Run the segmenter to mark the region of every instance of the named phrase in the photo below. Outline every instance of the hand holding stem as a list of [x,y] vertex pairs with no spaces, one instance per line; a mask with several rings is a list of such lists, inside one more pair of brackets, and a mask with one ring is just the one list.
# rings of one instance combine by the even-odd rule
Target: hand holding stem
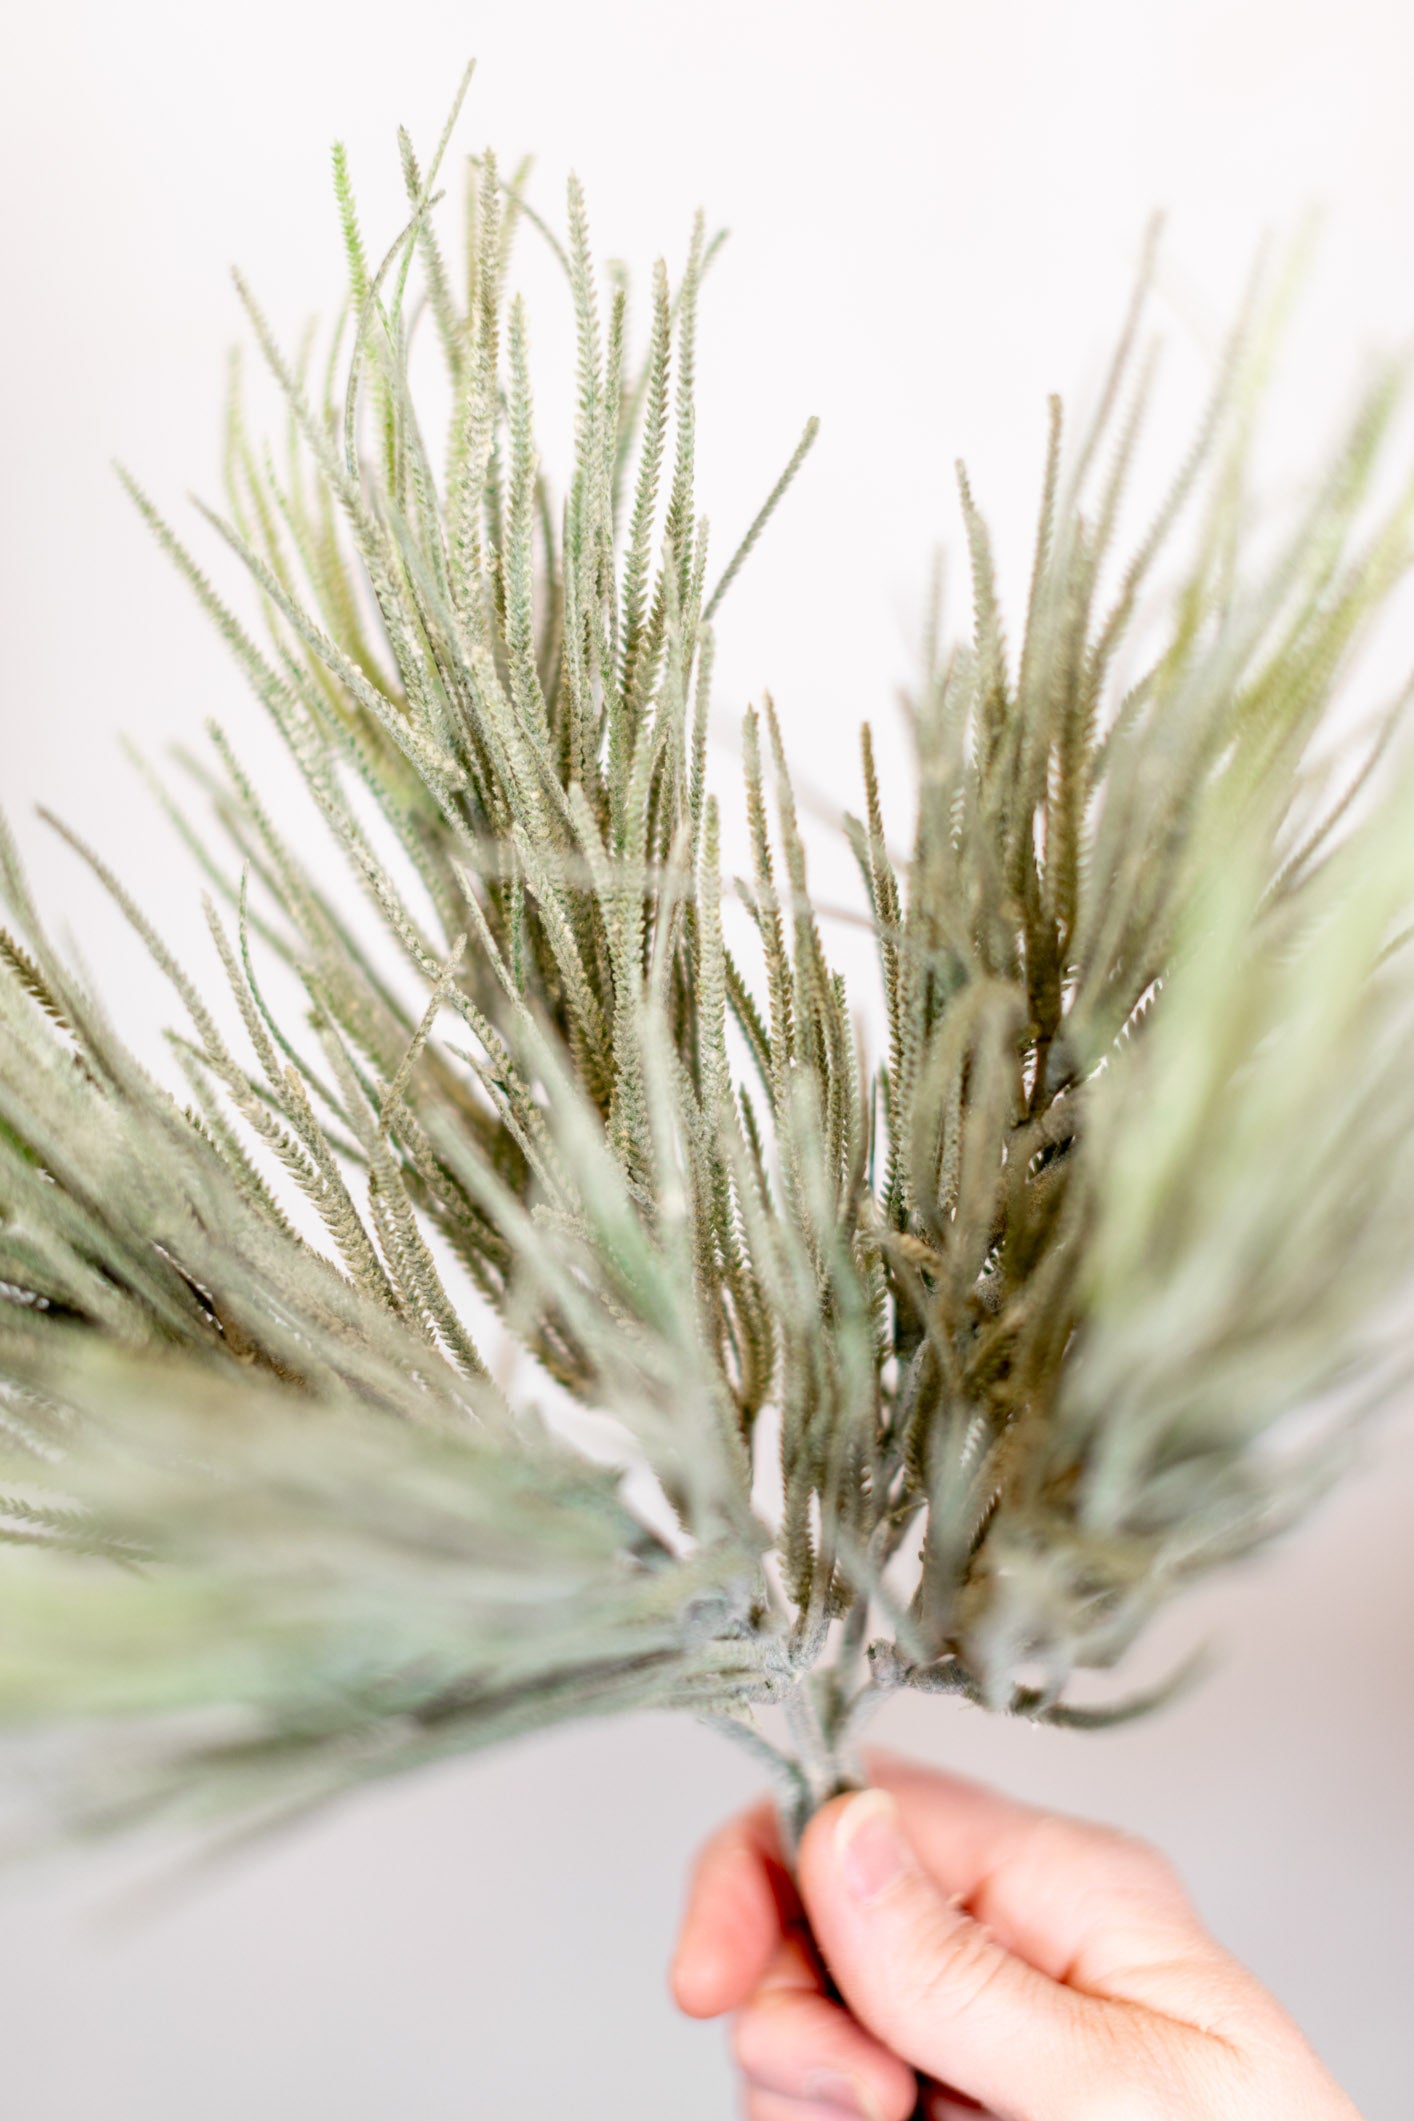
[[761,1805],[730,1822],[707,1844],[695,1873],[673,1970],[673,1990],[682,2009],[701,2018],[731,2013],[748,2121],[836,2121],[849,2114],[899,2121],[919,2110],[933,2121],[989,2114],[996,2121],[1328,2121],[1358,2121],[1358,2115],[1275,2000],[1204,1930],[1180,1884],[1160,1854],[1114,1830],[1040,1811],[961,1779],[879,1755],[870,1761],[871,1788],[829,1801],[806,1826],[793,1879],[771,1805]]

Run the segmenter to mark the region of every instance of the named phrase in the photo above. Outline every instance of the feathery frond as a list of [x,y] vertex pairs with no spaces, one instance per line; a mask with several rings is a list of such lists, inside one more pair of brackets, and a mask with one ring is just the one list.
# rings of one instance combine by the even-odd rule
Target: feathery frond
[[[1111,1713],[1066,1693],[1077,1670],[1112,1664],[1169,1591],[1289,1522],[1330,1477],[1359,1407],[1391,1390],[1402,1360],[1392,1300],[1412,1254],[1413,769],[1389,741],[1398,707],[1366,728],[1363,765],[1330,745],[1327,710],[1408,557],[1411,495],[1371,511],[1399,379],[1377,379],[1305,509],[1269,550],[1246,539],[1244,497],[1271,301],[1252,296],[1188,458],[1127,564],[1115,557],[1150,384],[1142,284],[1094,423],[1073,445],[1053,404],[1024,621],[1010,636],[987,523],[960,477],[973,592],[970,636],[930,652],[910,709],[918,772],[908,857],[865,730],[862,818],[846,821],[881,965],[872,1018],[831,964],[775,707],[749,710],[742,730],[749,879],[721,874],[722,796],[707,787],[713,619],[814,441],[814,421],[711,591],[695,496],[697,307],[712,247],[699,220],[677,289],[659,263],[638,364],[623,276],[597,274],[579,185],[562,243],[488,154],[471,167],[463,271],[434,227],[446,134],[426,170],[399,137],[409,221],[381,258],[366,246],[342,149],[334,173],[349,284],[322,391],[241,291],[289,425],[283,460],[252,442],[238,386],[227,419],[227,512],[206,514],[259,597],[259,639],[136,485],[136,504],[230,646],[346,864],[347,893],[320,880],[222,729],[197,774],[205,821],[163,793],[220,898],[207,908],[231,1029],[97,854],[86,854],[174,988],[185,1106],[140,1066],[45,931],[8,838],[0,839],[0,1717],[131,1726],[131,1773],[80,1809],[113,1824],[181,1792],[264,1819],[413,1762],[585,1712],[669,1703],[745,1732],[762,1703],[790,1708],[794,1818],[849,1776],[860,1715],[900,1683],[1074,1725]],[[511,275],[519,221],[547,229],[566,274],[576,345],[574,453],[558,518],[535,440],[531,323]],[[451,428],[440,453],[423,433],[409,363],[422,297],[450,382]],[[576,1407],[612,1422],[618,1455],[601,1464],[574,1440]],[[538,1368],[543,1413],[500,1379],[517,1344]],[[722,902],[735,890],[755,933],[752,952],[728,948]],[[778,1508],[757,1514],[757,1466],[779,1458]],[[301,996],[299,1023],[268,999],[273,965]]]

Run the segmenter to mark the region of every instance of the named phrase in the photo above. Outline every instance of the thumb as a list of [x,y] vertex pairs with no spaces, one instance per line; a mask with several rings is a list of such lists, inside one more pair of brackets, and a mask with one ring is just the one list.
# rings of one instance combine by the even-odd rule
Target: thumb
[[807,1829],[799,1855],[800,1887],[812,1929],[844,2000],[860,2023],[908,2063],[1003,2114],[1052,2120],[1084,2112],[1097,2029],[1089,2021],[1090,2003],[1010,1952],[927,1876],[910,1847],[893,1796],[875,1787],[824,1807]]

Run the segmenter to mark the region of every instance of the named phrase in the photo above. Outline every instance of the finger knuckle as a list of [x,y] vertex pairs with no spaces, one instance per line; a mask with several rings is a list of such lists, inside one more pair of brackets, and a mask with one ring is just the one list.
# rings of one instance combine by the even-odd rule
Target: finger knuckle
[[1098,1876],[1129,1891],[1167,1899],[1183,1894],[1183,1886],[1169,1858],[1151,1842],[1125,1830],[1096,1824],[1058,1814],[1042,1814],[1033,1828],[1032,1857],[1047,1867]]
[[1242,2058],[1227,2046],[1148,2014],[1122,2010],[1102,2010],[1085,2016],[1090,2064],[1083,2121],[1194,2121],[1210,2121],[1249,2110]]
[[762,2011],[758,2005],[736,2012],[730,2024],[729,2043],[732,2060],[739,2071],[748,2076],[754,2075],[760,2068],[768,2029],[762,2024]]
[[738,2068],[750,2078],[777,2074],[800,2046],[805,2030],[790,1995],[775,1996],[767,1994],[754,1999],[733,2016],[729,2036],[732,2058]]
[[1098,1846],[1111,1840],[1107,1830],[1091,1826],[1086,1822],[1060,1813],[1044,1812],[1036,1815],[1027,1834],[1026,1856],[1040,1870],[1058,1870],[1093,1861]]
[[1172,1863],[1163,1851],[1142,1837],[1118,1830],[1112,1837],[1112,1851],[1118,1862],[1136,1882],[1145,1882],[1157,1888],[1168,1890],[1179,1888],[1179,1879]]
[[915,2003],[922,2014],[956,2018],[976,2010],[1006,1968],[1005,1954],[981,1924],[964,1916],[935,1939],[931,1948],[922,1958],[923,1968]]

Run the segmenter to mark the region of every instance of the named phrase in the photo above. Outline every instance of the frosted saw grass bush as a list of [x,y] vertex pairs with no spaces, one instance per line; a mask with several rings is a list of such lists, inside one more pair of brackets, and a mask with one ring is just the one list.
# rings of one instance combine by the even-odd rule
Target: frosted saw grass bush
[[[80,1741],[70,1819],[108,1827],[178,1807],[247,1830],[389,1773],[579,1716],[647,1706],[689,1709],[754,1747],[777,1774],[788,1831],[853,1776],[861,1721],[892,1688],[931,1688],[1039,1721],[1088,1725],[1150,1704],[1075,1694],[1075,1675],[1112,1666],[1171,1593],[1286,1526],[1331,1477],[1361,1416],[1401,1374],[1398,1295],[1412,1255],[1414,786],[1385,711],[1339,740],[1329,714],[1356,651],[1409,558],[1410,492],[1381,514],[1371,498],[1399,379],[1377,377],[1300,510],[1253,541],[1247,467],[1277,296],[1257,290],[1231,340],[1200,429],[1147,535],[1119,550],[1121,504],[1151,381],[1142,284],[1093,419],[1074,434],[1053,405],[1029,590],[1005,627],[985,521],[962,481],[973,607],[964,639],[934,638],[910,703],[917,780],[881,787],[866,729],[853,848],[877,945],[879,992],[848,997],[827,949],[774,712],[745,715],[742,786],[713,794],[707,772],[713,632],[724,595],[810,447],[813,422],[734,556],[714,572],[694,494],[694,335],[711,249],[699,224],[675,281],[658,265],[640,315],[618,270],[597,272],[578,186],[558,235],[486,154],[469,162],[464,245],[454,257],[438,232],[450,123],[425,173],[401,137],[409,218],[384,255],[367,249],[341,152],[334,159],[349,289],[333,344],[288,355],[243,287],[253,337],[289,408],[287,445],[271,452],[230,406],[224,575],[253,577],[264,624],[251,631],[136,484],[134,499],[238,660],[346,865],[338,889],[314,873],[222,727],[178,816],[208,885],[212,965],[190,979],[99,855],[87,855],[177,991],[171,1094],[134,1056],[53,938],[5,839],[0,957],[0,1717]],[[527,220],[561,264],[578,346],[573,458],[559,501],[536,456],[527,314],[511,289],[512,237]],[[452,400],[444,448],[424,434],[408,369],[415,331],[436,338]],[[613,1422],[618,1455],[588,1454],[557,1410],[575,1404]],[[720,802],[743,806],[749,874],[723,874]],[[501,1360],[512,1342],[539,1366],[539,1388]],[[766,1460],[778,1506],[752,1506]]]

